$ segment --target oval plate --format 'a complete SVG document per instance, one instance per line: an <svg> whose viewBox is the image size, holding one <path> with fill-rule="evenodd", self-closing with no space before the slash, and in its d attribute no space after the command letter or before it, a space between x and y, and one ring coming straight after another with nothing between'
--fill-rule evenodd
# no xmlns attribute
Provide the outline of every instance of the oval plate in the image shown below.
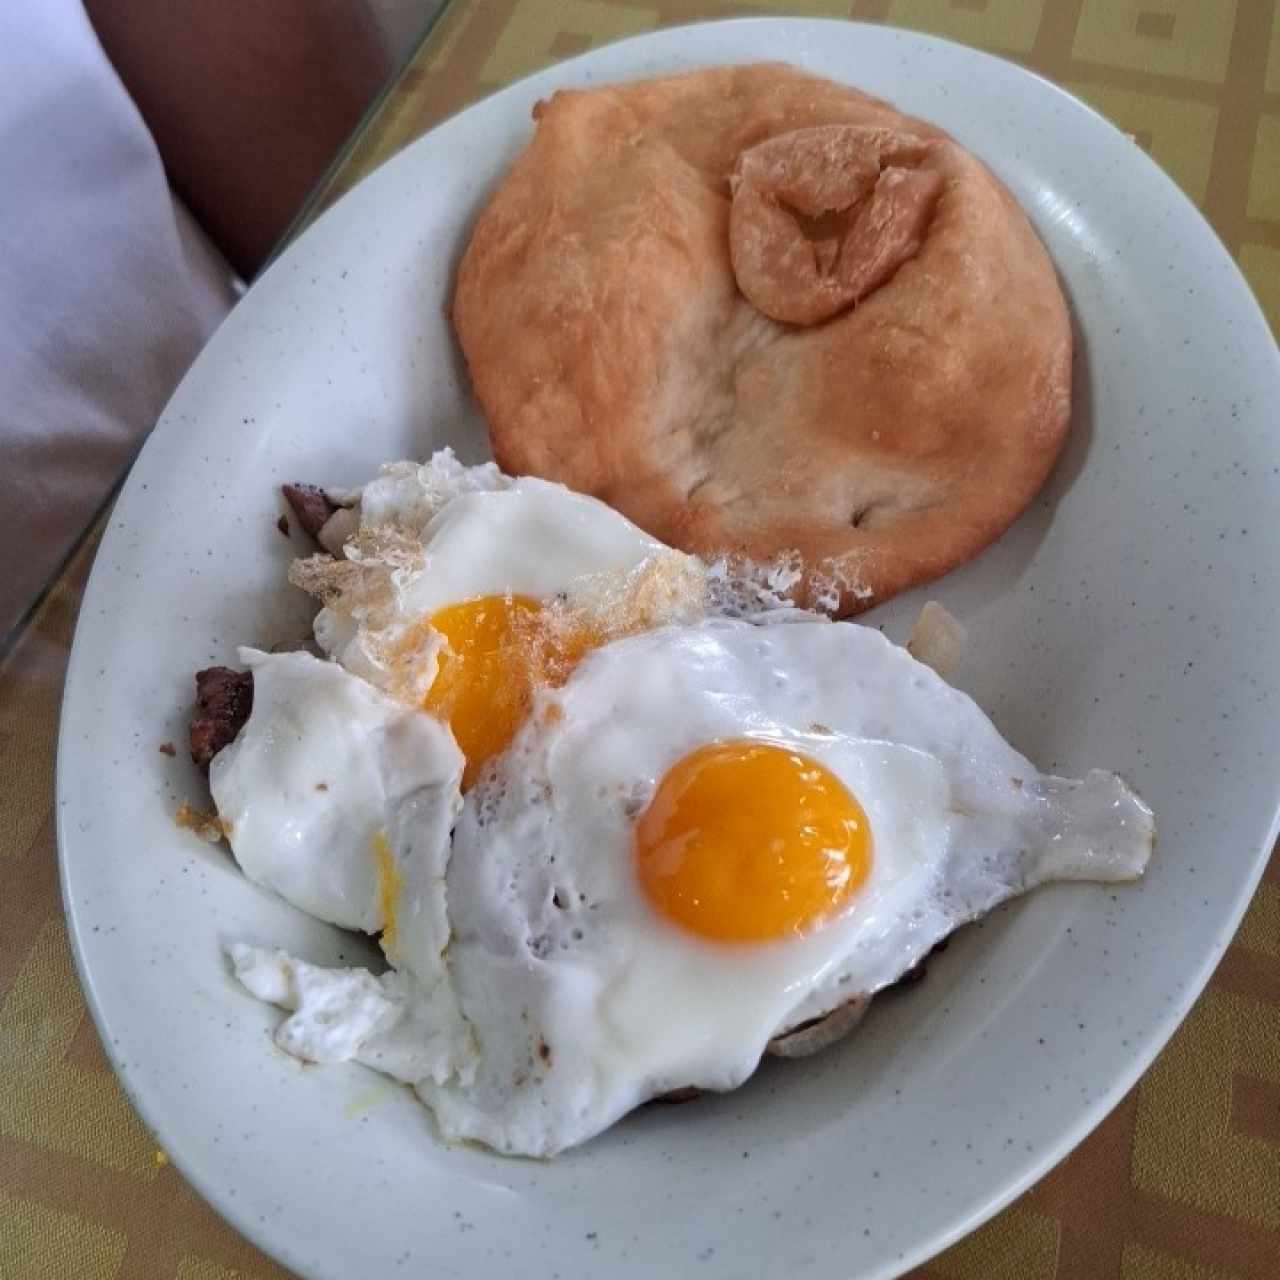
<svg viewBox="0 0 1280 1280"><path fill-rule="evenodd" d="M419 1274L631 1277L697 1273L881 1277L905 1270L983 1221L1067 1153L1137 1079L1193 1002L1237 925L1277 829L1275 662L1280 649L1280 525L1270 518L1280 475L1276 348L1248 289L1200 215L1133 142L1069 96L1012 65L934 38L844 23L758 20L663 31L593 52L506 89L425 136L324 215L253 287L194 365L145 448L117 505L85 598L67 681L58 770L59 832L65 899L82 980L109 1055L134 1104L191 1183L257 1244L305 1276ZM1114 769L1127 775L1156 810L1162 837L1146 882L1133 888L1051 888L965 932L912 992L881 1000L855 1038L805 1064L769 1063L742 1091L689 1106L649 1108L583 1149L546 1165L442 1146L410 1093L356 1067L304 1068L272 1048L273 1015L233 984L220 948L234 937L274 943L318 961L360 960L365 944L310 920L242 879L227 856L173 825L178 801L203 795L195 770L156 749L183 736L195 668L233 659L237 642L274 643L306 632L308 604L283 583L292 547L275 529L280 481L356 484L381 462L451 443L470 461L486 452L445 317L452 270L479 204L530 135L530 107L553 89L761 58L787 60L873 92L954 132L1010 184L1049 245L1073 302L1079 337L1074 433L1046 492L998 545L930 590L970 627L961 679L1011 740L1046 770ZM916 592L868 618L901 639L925 594Z"/></svg>

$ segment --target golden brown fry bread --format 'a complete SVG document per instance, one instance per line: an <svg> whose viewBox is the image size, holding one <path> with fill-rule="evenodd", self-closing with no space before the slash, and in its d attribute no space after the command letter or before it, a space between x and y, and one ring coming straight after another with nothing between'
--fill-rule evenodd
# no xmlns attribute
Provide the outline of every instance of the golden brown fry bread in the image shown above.
<svg viewBox="0 0 1280 1280"><path fill-rule="evenodd" d="M483 211L459 269L452 316L502 468L546 477L600 497L665 542L700 555L763 563L792 558L803 573L791 594L850 614L963 563L999 535L1038 492L1063 444L1070 411L1071 337L1068 312L1048 256L1013 198L982 163L939 130L859 92L780 65L752 65L555 95L535 109L536 136Z"/></svg>

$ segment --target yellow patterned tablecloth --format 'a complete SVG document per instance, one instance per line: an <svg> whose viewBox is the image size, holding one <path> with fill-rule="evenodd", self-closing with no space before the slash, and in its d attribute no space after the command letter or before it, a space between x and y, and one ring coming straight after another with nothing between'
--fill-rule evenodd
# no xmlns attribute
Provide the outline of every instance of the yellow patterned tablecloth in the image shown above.
<svg viewBox="0 0 1280 1280"><path fill-rule="evenodd" d="M674 22L736 14L791 13L885 21L938 33L1011 57L1065 85L1137 137L1204 211L1255 287L1274 328L1280 331L1280 2L1276 0L809 0L791 5L663 0L456 0L359 136L314 207L321 208L437 120L523 73L605 41ZM57 889L52 810L56 718L70 635L94 543L89 539L0 666L0 1276L5 1280L264 1280L286 1275L224 1225L183 1183L129 1110L102 1055L73 973ZM916 1274L916 1280L1270 1280L1280 1278L1280 859L1275 857L1237 938L1190 1017L1139 1085L1070 1158L998 1218Z"/></svg>

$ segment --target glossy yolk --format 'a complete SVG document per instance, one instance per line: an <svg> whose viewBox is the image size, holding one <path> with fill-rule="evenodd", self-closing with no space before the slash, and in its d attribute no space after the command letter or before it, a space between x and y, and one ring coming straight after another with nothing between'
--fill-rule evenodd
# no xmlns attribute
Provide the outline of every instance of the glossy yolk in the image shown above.
<svg viewBox="0 0 1280 1280"><path fill-rule="evenodd" d="M808 933L835 914L865 880L871 865L871 833L864 810L842 782L823 765L783 747L746 739L712 743L684 757L666 773L634 830L634 850L640 883L651 905L668 920L699 936L717 942L763 942Z"/></svg>
<svg viewBox="0 0 1280 1280"><path fill-rule="evenodd" d="M555 617L534 599L518 596L488 596L449 606L432 615L428 624L444 638L445 646L439 656L439 669L423 704L427 710L448 723L466 759L462 785L465 790L474 783L485 763L508 746L528 714L537 685L560 686L584 655L601 642L600 637Z"/></svg>

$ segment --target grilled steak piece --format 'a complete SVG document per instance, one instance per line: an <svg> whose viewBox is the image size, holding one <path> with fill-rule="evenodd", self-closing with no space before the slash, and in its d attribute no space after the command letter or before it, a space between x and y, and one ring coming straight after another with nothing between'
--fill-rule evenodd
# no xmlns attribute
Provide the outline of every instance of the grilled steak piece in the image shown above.
<svg viewBox="0 0 1280 1280"><path fill-rule="evenodd" d="M324 490L316 485L297 483L282 485L282 492L295 514L300 525L313 538L318 540L320 531L338 506L330 500Z"/></svg>
<svg viewBox="0 0 1280 1280"><path fill-rule="evenodd" d="M190 723L189 740L192 760L206 773L214 756L234 739L249 717L253 700L253 678L251 672L239 672L226 667L216 666L197 672L195 677L197 710Z"/></svg>

